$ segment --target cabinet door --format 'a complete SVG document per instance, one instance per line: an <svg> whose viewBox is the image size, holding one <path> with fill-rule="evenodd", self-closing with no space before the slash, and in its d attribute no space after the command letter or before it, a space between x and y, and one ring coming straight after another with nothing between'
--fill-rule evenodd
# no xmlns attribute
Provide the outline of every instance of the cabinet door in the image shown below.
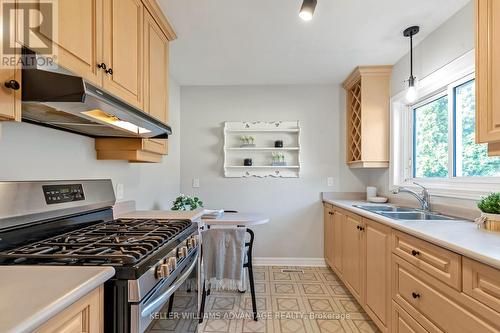
<svg viewBox="0 0 500 333"><path fill-rule="evenodd" d="M495 0L476 0L476 109L476 141L482 143L489 142L500 141L500 96L498 93L500 86L500 2Z"/></svg>
<svg viewBox="0 0 500 333"><path fill-rule="evenodd" d="M334 241L333 237L334 233L333 228L333 213L332 209L330 205L325 205L324 208L324 252L325 260L330 267L334 266L333 265L333 241Z"/></svg>
<svg viewBox="0 0 500 333"><path fill-rule="evenodd" d="M390 275L391 241L391 228L370 220L364 219L366 244L366 258L365 262L366 266L366 280L365 299L366 311L378 326L387 332L390 321L390 302L391 298L390 291Z"/></svg>
<svg viewBox="0 0 500 333"><path fill-rule="evenodd" d="M164 123L168 123L168 84L169 44L168 40L147 10L144 10L144 111ZM168 150L168 141L165 139L150 139L151 144L161 147L162 153L166 154Z"/></svg>
<svg viewBox="0 0 500 333"><path fill-rule="evenodd" d="M107 73L104 77L103 83L104 89L122 99L126 102L142 110L143 108L143 13L144 9L140 0L104 0L104 53L105 63L108 69Z"/></svg>
<svg viewBox="0 0 500 333"><path fill-rule="evenodd" d="M0 67L0 121L5 120L12 120L21 121L21 69L19 65L20 50L18 49L13 51L14 54L6 54L2 48L0 55L4 61L1 62ZM9 29L11 35L9 36L10 40L15 41L16 37L15 33L16 29L16 20L13 20ZM0 6L0 17L4 17L5 6ZM10 86L6 87L6 82Z"/></svg>
<svg viewBox="0 0 500 333"><path fill-rule="evenodd" d="M363 254L364 234L361 229L362 228L361 218L355 217L348 215L345 220L342 230L343 232L342 246L343 262L342 260L343 268L343 276L346 283L355 298L361 303L363 298L363 279L364 275Z"/></svg>
<svg viewBox="0 0 500 333"><path fill-rule="evenodd" d="M102 47L103 31L103 0L73 0L69 1L59 0L54 3L57 7L57 23L55 26L57 33L53 33L45 28L43 24L40 29L41 35L45 37L47 41L52 42L57 64L80 76L98 86L102 86L102 79L103 71L96 66L103 61Z"/></svg>
<svg viewBox="0 0 500 333"><path fill-rule="evenodd" d="M33 332L38 333L99 333L104 332L103 325L104 310L103 309L103 287L101 286L67 307L61 312L57 314L37 329Z"/></svg>
<svg viewBox="0 0 500 333"><path fill-rule="evenodd" d="M346 216L339 211L334 211L333 228L333 265L337 272L338 273L342 274L342 227L345 222Z"/></svg>

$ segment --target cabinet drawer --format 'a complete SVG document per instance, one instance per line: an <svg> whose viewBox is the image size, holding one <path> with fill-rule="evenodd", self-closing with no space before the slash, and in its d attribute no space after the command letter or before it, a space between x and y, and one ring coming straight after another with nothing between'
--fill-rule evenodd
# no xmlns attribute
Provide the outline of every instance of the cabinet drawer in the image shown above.
<svg viewBox="0 0 500 333"><path fill-rule="evenodd" d="M464 257L463 260L463 292L468 295L499 312L500 312L500 270L494 268Z"/></svg>
<svg viewBox="0 0 500 333"><path fill-rule="evenodd" d="M429 332L489 333L500 332L500 314L440 282L397 256L393 256L393 274L394 282L393 299Z"/></svg>
<svg viewBox="0 0 500 333"><path fill-rule="evenodd" d="M458 290L461 290L461 256L455 253L429 243L412 236L393 230L393 253L401 257L434 277Z"/></svg>
<svg viewBox="0 0 500 333"><path fill-rule="evenodd" d="M404 310L396 303L392 301L392 333L429 333L419 324Z"/></svg>

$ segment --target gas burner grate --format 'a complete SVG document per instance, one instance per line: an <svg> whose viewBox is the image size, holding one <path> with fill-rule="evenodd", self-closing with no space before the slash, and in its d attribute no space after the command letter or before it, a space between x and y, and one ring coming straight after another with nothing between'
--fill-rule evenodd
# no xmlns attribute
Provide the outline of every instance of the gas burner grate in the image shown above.
<svg viewBox="0 0 500 333"><path fill-rule="evenodd" d="M12 260L16 263L21 263L27 261L45 261L61 264L65 263L127 265L136 263L150 254L160 247L176 237L190 226L192 222L188 220L120 219L101 223L73 231L14 249L0 252L0 259Z"/></svg>

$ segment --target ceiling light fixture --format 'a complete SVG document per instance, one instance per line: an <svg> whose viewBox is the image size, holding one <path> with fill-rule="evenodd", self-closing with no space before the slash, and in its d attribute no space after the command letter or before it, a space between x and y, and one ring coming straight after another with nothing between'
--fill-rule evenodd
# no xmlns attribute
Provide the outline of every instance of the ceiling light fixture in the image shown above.
<svg viewBox="0 0 500 333"><path fill-rule="evenodd" d="M419 32L419 26L411 26L404 30L403 35L410 38L410 75L408 81L408 86L406 94L406 98L407 102L412 103L416 101L418 97L418 92L416 84L416 77L413 76L413 36Z"/></svg>
<svg viewBox="0 0 500 333"><path fill-rule="evenodd" d="M317 0L304 0L299 13L299 17L303 19L305 21L309 21L312 19L317 2Z"/></svg>

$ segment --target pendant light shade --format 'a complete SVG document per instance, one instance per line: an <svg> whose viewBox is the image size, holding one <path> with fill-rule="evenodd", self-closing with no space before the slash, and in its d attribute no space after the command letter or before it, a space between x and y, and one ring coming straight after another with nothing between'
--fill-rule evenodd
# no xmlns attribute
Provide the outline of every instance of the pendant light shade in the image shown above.
<svg viewBox="0 0 500 333"><path fill-rule="evenodd" d="M306 21L310 21L312 19L316 5L317 5L317 0L304 0L299 13L299 17Z"/></svg>
<svg viewBox="0 0 500 333"><path fill-rule="evenodd" d="M410 38L410 75L408 81L408 86L406 94L406 99L408 103L414 103L418 98L418 92L416 79L413 75L413 36L419 32L419 26L412 26L404 30L403 35Z"/></svg>

